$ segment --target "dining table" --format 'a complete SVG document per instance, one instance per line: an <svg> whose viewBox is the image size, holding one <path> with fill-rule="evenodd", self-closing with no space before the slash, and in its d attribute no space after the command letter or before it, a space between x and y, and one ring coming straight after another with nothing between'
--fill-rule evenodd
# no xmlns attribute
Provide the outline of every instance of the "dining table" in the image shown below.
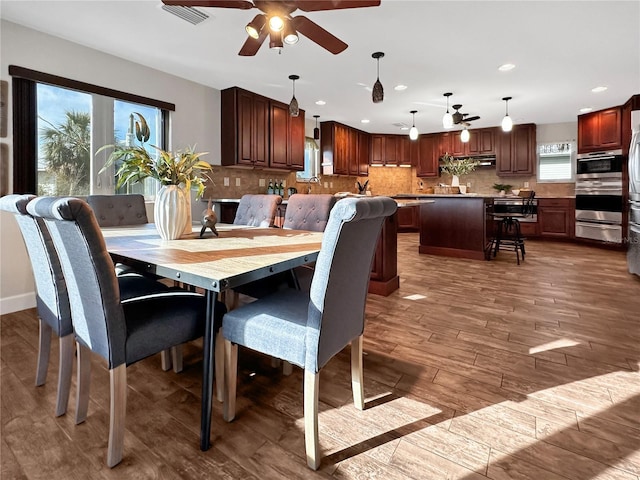
<svg viewBox="0 0 640 480"><path fill-rule="evenodd" d="M134 267L138 271L145 272L203 289L206 296L206 324L203 342L203 360L200 447L204 452L210 448L211 416L213 393L215 337L214 319L218 294L245 284L316 261L322 242L322 233L269 227L265 228L225 224L216 224L218 236L208 231L200 238L200 226L194 225L192 233L188 233L175 240L162 240L153 224L101 228L107 248L114 261Z"/></svg>

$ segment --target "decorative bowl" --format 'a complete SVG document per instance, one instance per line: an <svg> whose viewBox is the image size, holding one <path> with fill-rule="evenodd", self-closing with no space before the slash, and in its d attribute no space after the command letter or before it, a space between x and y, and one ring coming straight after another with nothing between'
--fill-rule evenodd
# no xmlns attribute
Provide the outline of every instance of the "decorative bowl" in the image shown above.
<svg viewBox="0 0 640 480"><path fill-rule="evenodd" d="M513 189L512 191L513 195L514 195L518 196L520 192L520 190L518 189Z"/></svg>

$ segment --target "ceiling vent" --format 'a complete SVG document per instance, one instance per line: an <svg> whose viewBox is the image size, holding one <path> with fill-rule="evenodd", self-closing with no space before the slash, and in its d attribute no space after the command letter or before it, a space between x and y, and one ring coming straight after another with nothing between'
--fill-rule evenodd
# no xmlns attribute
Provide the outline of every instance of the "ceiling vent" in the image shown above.
<svg viewBox="0 0 640 480"><path fill-rule="evenodd" d="M162 9L194 25L198 24L209 18L209 15L196 9L192 7L181 6L167 5L162 5Z"/></svg>

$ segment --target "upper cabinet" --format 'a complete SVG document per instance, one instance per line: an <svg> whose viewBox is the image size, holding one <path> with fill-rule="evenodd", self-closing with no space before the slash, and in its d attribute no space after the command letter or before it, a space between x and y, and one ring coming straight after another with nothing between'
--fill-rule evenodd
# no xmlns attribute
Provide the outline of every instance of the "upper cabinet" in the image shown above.
<svg viewBox="0 0 640 480"><path fill-rule="evenodd" d="M514 125L513 130L507 133L503 132L499 129L495 129L496 174L499 176L533 175L536 163L536 128L535 124L522 124L520 125Z"/></svg>
<svg viewBox="0 0 640 480"><path fill-rule="evenodd" d="M304 170L304 111L300 110L299 117L290 117L287 105L236 87L232 87L221 91L221 165L226 166L242 165L247 166L277 168L291 170Z"/></svg>
<svg viewBox="0 0 640 480"><path fill-rule="evenodd" d="M419 136L418 142L419 152L416 173L418 177L439 177L439 160L440 156L441 134L424 134Z"/></svg>
<svg viewBox="0 0 640 480"><path fill-rule="evenodd" d="M495 155L494 137L496 128L483 128L481 129L473 129L469 130L470 134L470 139L466 143L461 141L461 131L444 132L440 134L440 138L439 151L441 156L447 153L455 157L486 155Z"/></svg>
<svg viewBox="0 0 640 480"><path fill-rule="evenodd" d="M418 141L411 141L407 135L379 134L372 134L371 137L370 165L385 165L389 166L412 165L417 165L417 160L418 150L417 145Z"/></svg>
<svg viewBox="0 0 640 480"><path fill-rule="evenodd" d="M586 153L595 151L617 149L622 148L622 118L621 107L614 107L578 116L578 153Z"/></svg>
<svg viewBox="0 0 640 480"><path fill-rule="evenodd" d="M333 121L321 122L321 151L323 164L329 164L333 165L333 173L337 175L368 176L368 172L370 152L370 141L368 133L353 128Z"/></svg>

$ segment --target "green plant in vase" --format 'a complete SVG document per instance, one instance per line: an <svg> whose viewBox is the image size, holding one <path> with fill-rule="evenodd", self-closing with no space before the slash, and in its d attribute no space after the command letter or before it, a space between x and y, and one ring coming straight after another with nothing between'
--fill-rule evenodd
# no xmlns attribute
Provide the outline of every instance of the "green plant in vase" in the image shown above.
<svg viewBox="0 0 640 480"><path fill-rule="evenodd" d="M480 163L479 161L470 158L460 159L455 159L452 155L445 153L442 157L442 163L440 167L442 172L452 175L452 186L459 186L459 176L468 174L473 172Z"/></svg>
<svg viewBox="0 0 640 480"><path fill-rule="evenodd" d="M109 149L113 149L100 173L116 164L117 187L142 181L147 178L153 178L161 184L161 188L156 196L154 215L156 226L163 239L176 239L184 232L186 223L190 221L189 200L187 196L192 188L197 187L197 199L204 193L206 179L210 178L205 172L212 170L211 165L199 158L208 152L196 153L192 147L173 152L164 150L154 145L149 145L157 154L155 159L144 146L151 136L147 122L141 114L134 112L138 119L135 123L135 135L139 145L104 145L96 153Z"/></svg>

